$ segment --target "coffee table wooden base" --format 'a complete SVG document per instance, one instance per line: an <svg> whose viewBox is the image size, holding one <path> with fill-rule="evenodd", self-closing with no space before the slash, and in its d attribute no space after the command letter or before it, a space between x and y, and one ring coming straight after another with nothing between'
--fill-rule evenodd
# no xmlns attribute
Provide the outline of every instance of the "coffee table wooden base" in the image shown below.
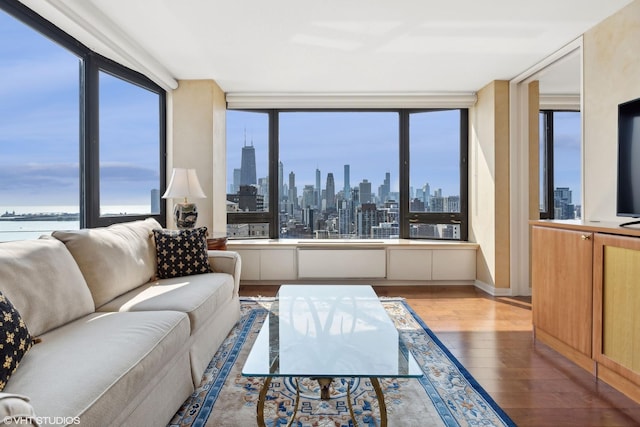
<svg viewBox="0 0 640 427"><path fill-rule="evenodd" d="M271 382L272 377L265 377L264 383L260 392L257 407L257 423L259 427L266 427L264 416L264 405L266 400L266 396ZM379 404L380 420L381 418L380 427L387 427L387 413L385 401L378 379L374 377L369 377L370 381L374 389ZM317 380L320 387L322 400L330 400L329 389L333 378L325 377L315 377L311 379ZM286 427L292 426L296 416L299 404L300 396L299 382L296 377L296 398L294 404L293 412ZM350 395L351 383L347 387L347 404L354 427L358 426L352 404L351 393Z"/></svg>

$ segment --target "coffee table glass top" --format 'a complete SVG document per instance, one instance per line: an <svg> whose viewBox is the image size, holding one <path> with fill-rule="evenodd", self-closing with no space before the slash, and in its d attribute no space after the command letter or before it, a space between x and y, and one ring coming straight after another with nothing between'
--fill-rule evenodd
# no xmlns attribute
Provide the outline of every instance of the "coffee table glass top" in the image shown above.
<svg viewBox="0 0 640 427"><path fill-rule="evenodd" d="M421 377L423 372L402 342L398 332L371 286L359 285L282 285L242 370L244 376L353 377Z"/></svg>

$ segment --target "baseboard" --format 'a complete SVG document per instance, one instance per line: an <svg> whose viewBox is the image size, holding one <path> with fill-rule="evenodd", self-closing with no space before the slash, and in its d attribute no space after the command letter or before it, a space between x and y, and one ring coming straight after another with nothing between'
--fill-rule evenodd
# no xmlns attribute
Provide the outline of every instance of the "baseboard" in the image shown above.
<svg viewBox="0 0 640 427"><path fill-rule="evenodd" d="M497 288L491 285L485 283L479 280L475 280L474 285L476 288L480 289L489 294L493 296L512 296L512 288Z"/></svg>

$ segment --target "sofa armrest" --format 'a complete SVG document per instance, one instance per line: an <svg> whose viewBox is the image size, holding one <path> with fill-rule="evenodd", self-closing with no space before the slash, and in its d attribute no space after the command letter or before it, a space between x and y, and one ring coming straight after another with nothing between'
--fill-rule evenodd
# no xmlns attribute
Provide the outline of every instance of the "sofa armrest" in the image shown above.
<svg viewBox="0 0 640 427"><path fill-rule="evenodd" d="M29 401L28 397L22 395L2 392L0 392L0 425L28 425L37 426L36 417L34 410Z"/></svg>
<svg viewBox="0 0 640 427"><path fill-rule="evenodd" d="M240 256L237 252L218 250L209 250L208 253L210 264L214 272L221 272L231 274L234 278L234 293L238 295L240 282L241 268L241 260Z"/></svg>

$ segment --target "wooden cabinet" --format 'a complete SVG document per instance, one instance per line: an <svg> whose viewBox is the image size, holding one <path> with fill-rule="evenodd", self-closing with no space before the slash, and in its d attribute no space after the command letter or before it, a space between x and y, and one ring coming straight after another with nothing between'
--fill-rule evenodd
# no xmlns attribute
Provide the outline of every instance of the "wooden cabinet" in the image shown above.
<svg viewBox="0 0 640 427"><path fill-rule="evenodd" d="M640 403L640 229L621 228L614 224L549 221L532 221L532 236L531 255L533 320L535 336L576 363Z"/></svg>
<svg viewBox="0 0 640 427"><path fill-rule="evenodd" d="M640 385L640 238L599 234L595 238L594 255L594 339L593 354L600 367L599 374L614 383L619 383L623 387L628 386L627 381ZM630 391L635 392L637 400L640 400L640 391L630 386Z"/></svg>
<svg viewBox="0 0 640 427"><path fill-rule="evenodd" d="M592 333L591 323L592 315L592 273L593 233L588 232L540 227L533 227L532 236L532 292L533 322L536 336L558 350L569 354L574 361L587 369L591 369ZM559 348L567 345L569 349Z"/></svg>

